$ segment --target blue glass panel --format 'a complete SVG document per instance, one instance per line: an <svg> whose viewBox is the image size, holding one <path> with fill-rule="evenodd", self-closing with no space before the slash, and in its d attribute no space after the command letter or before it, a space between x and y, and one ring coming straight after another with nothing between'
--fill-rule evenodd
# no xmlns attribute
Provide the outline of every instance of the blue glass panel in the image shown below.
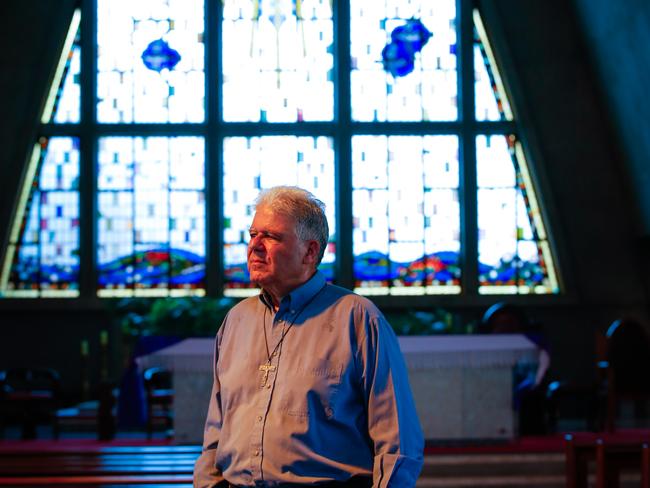
<svg viewBox="0 0 650 488"><path fill-rule="evenodd" d="M334 196L334 152L331 138L323 137L268 136L247 138L241 137L226 138L224 142L224 269L227 295L248 294L254 289L249 279L246 261L246 252L248 240L248 230L254 214L254 202L260 191L277 185L296 185L308 190L325 203L330 233L330 239L320 268L329 280L334 278L336 211Z"/></svg>
<svg viewBox="0 0 650 488"><path fill-rule="evenodd" d="M167 42L162 39L158 39L151 42L144 51L141 56L146 67L153 71L160 72L163 70L173 70L181 59L180 54L175 49L171 48Z"/></svg>

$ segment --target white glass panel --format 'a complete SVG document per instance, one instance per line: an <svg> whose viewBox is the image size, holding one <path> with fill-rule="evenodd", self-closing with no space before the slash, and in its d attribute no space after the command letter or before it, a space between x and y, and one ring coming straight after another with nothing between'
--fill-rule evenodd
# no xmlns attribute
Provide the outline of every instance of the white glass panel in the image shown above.
<svg viewBox="0 0 650 488"><path fill-rule="evenodd" d="M357 291L366 294L394 294L459 293L460 209L458 202L458 139L454 136L355 136L352 141L353 217L353 245L355 286Z"/></svg>
<svg viewBox="0 0 650 488"><path fill-rule="evenodd" d="M334 153L331 139L323 137L268 136L247 138L239 137L225 138L224 146L224 257L226 280L226 294L238 294L243 289L254 287L249 281L246 265L246 247L248 240L248 230L254 214L254 202L261 190L280 185L292 185L301 187L311 192L325 204L330 232L330 241L320 268L329 280L333 279L333 267L335 260L335 232L336 228L334 190Z"/></svg>
<svg viewBox="0 0 650 488"><path fill-rule="evenodd" d="M455 0L395 2L397 1L377 2L373 0L352 0L350 4L351 42L351 76L352 118L358 121L399 121L456 120L458 112L457 108L456 35L455 25L456 19ZM413 71L403 76L394 76L385 70L381 51L391 42L391 32L413 19L418 19L432 35L418 53L413 53Z"/></svg>
<svg viewBox="0 0 650 488"><path fill-rule="evenodd" d="M330 0L310 0L295 2L279 0L272 2L254 2L247 0L224 0L222 25L223 33L222 63L223 69L223 117L225 121L286 122L333 120L333 28L331 4Z"/></svg>
<svg viewBox="0 0 650 488"><path fill-rule="evenodd" d="M164 123L201 122L205 119L204 108L204 47L203 43L204 13L202 0L98 0L97 20L98 24L97 94L98 98L97 116L100 123Z"/></svg>
<svg viewBox="0 0 650 488"><path fill-rule="evenodd" d="M205 249L204 149L204 140L198 137L106 137L99 140L98 200L99 204L98 236L99 294L105 296L130 294L143 295L193 294L200 295L204 294Z"/></svg>

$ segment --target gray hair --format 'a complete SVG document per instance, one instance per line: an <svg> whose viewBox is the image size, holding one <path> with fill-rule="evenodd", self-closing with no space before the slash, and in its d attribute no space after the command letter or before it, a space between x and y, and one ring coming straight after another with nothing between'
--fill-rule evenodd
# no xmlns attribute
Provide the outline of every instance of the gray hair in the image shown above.
<svg viewBox="0 0 650 488"><path fill-rule="evenodd" d="M316 240L319 244L319 253L316 265L320 264L325 252L329 236L329 228L325 212L325 204L308 191L294 186L277 186L261 191L255 202L256 208L267 207L274 211L293 218L296 224L296 235L303 240Z"/></svg>

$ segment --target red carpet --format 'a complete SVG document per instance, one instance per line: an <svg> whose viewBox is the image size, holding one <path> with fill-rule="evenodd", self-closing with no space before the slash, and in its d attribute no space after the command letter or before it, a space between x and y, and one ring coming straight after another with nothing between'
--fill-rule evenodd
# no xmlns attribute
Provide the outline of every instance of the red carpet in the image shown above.
<svg viewBox="0 0 650 488"><path fill-rule="evenodd" d="M572 434L577 441L590 441L594 442L598 439L602 439L605 443L609 441L618 442L650 442L650 429L621 429L613 433L599 432L568 432L545 436L526 437L500 442L459 442L454 445L438 445L429 442L425 448L425 454L437 454L506 453L564 452L564 439L567 434Z"/></svg>

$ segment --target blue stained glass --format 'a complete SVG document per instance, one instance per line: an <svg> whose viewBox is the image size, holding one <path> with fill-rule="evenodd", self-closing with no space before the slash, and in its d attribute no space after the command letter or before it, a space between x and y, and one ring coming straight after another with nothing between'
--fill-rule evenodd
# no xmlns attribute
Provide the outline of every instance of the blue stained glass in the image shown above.
<svg viewBox="0 0 650 488"><path fill-rule="evenodd" d="M419 19L409 19L405 24L395 28L391 34L391 40L382 51L382 57L385 69L395 77L401 76L405 76L414 70L414 60L415 54L419 53L432 35L430 31L425 27Z"/></svg>
<svg viewBox="0 0 650 488"><path fill-rule="evenodd" d="M385 70L395 77L405 76L412 72L414 68L414 60L405 46L399 43L389 43L382 51L382 57Z"/></svg>
<svg viewBox="0 0 650 488"><path fill-rule="evenodd" d="M150 43L142 54L143 61L146 67L154 71L160 72L164 69L173 70L181 59L180 53L169 46L170 45L161 38ZM173 96L173 87L170 87L170 96Z"/></svg>

